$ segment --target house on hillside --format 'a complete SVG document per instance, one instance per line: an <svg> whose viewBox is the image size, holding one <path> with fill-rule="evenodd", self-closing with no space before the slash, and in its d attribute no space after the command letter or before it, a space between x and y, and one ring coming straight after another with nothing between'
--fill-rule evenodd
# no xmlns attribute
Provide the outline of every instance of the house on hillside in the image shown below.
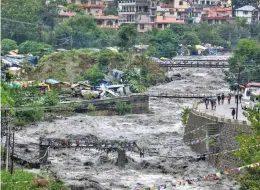
<svg viewBox="0 0 260 190"><path fill-rule="evenodd" d="M259 8L254 8L256 7L249 5L245 5L247 6L244 6L235 10L235 16L238 18L247 18L247 24L255 23L259 22L260 18L260 13L258 12L260 12Z"/></svg>
<svg viewBox="0 0 260 190"><path fill-rule="evenodd" d="M228 8L217 6L215 7L209 7L203 8L202 21L207 22L209 24L220 24L232 22L233 19L234 21L234 18L232 18L232 8Z"/></svg>
<svg viewBox="0 0 260 190"><path fill-rule="evenodd" d="M174 17L166 16L157 16L156 28L157 27L159 29L164 29L168 27L172 24L185 24L185 23L183 19L178 19Z"/></svg>

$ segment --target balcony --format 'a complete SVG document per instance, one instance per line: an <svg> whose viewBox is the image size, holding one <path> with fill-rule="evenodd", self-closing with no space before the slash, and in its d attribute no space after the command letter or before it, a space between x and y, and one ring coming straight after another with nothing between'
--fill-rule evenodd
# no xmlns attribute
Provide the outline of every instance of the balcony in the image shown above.
<svg viewBox="0 0 260 190"><path fill-rule="evenodd" d="M131 15L135 14L135 10L120 10L119 9L118 14L126 14L127 16L127 14Z"/></svg>
<svg viewBox="0 0 260 190"><path fill-rule="evenodd" d="M136 0L120 0L122 1L118 1L118 4L122 6L123 5L135 5L136 4Z"/></svg>
<svg viewBox="0 0 260 190"><path fill-rule="evenodd" d="M118 22L121 23L135 23L135 20L127 19L119 19Z"/></svg>
<svg viewBox="0 0 260 190"><path fill-rule="evenodd" d="M121 4L122 3L135 3L137 1L135 0L120 0L117 2Z"/></svg>

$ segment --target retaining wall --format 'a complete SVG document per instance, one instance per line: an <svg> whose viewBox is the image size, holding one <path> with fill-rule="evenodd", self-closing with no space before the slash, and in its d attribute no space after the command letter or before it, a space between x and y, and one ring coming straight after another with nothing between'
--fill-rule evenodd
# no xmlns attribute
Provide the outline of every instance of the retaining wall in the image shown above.
<svg viewBox="0 0 260 190"><path fill-rule="evenodd" d="M184 135L184 141L190 141L200 138L198 137L206 138L206 126L203 126L209 123L216 123L215 127L216 126L219 131L219 136L216 137L216 142L208 147L210 152L220 153L220 154L216 155L209 155L208 159L210 164L214 165L217 168L221 170L225 169L232 168L239 166L240 164L239 160L230 153L221 154L222 151L228 151L233 150L239 148L239 145L235 139L239 132L240 131L249 134L251 133L250 124L246 121L239 121L228 119L222 118L204 113L198 112L197 110L193 109L189 115L187 126L185 127L185 131L186 135ZM206 145L205 141L201 143L196 145L188 145L196 152L201 154L206 152ZM198 128L198 130L193 130Z"/></svg>

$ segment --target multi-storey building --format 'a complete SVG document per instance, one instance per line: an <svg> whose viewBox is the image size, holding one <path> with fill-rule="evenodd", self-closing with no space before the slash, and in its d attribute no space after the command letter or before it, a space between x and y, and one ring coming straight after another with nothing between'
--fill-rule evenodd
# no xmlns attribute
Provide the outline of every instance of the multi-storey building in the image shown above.
<svg viewBox="0 0 260 190"><path fill-rule="evenodd" d="M119 0L118 3L118 21L119 25L123 23L133 23L137 24L137 28L139 32L144 32L151 29L155 27L156 21L156 8L157 4L156 0Z"/></svg>
<svg viewBox="0 0 260 190"><path fill-rule="evenodd" d="M210 7L204 8L203 9L202 21L207 22L210 24L220 24L230 22L232 22L233 18L232 17L232 8L226 8L218 6L214 7Z"/></svg>
<svg viewBox="0 0 260 190"><path fill-rule="evenodd" d="M95 0L83 0L85 1L79 0L67 0L68 3L74 3L80 5L81 8L83 8L86 14L98 15L102 15L104 7L105 9L106 7L107 1Z"/></svg>
<svg viewBox="0 0 260 190"><path fill-rule="evenodd" d="M259 8L256 8L250 5L245 5L247 6L244 6L235 10L235 13L236 17L240 18L242 17L247 19L247 22L248 24L255 23L259 22L260 18L260 13Z"/></svg>

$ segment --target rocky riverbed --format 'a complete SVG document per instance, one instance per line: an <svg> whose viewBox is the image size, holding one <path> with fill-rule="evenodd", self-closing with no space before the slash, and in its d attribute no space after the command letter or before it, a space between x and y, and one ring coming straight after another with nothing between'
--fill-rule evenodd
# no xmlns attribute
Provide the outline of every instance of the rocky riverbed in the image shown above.
<svg viewBox="0 0 260 190"><path fill-rule="evenodd" d="M144 158L140 158L139 154L134 152L127 152L128 160L127 166L123 169L118 168L115 164L117 156L116 152L107 154L96 150L81 149L63 149L50 151L49 159L51 162L51 170L55 171L59 177L74 189L137 189L143 186L155 184L159 185L169 181L174 182L179 180L192 178L207 175L217 171L205 161L197 161L191 158L196 157L196 153L183 143L183 137L184 127L181 123L181 111L186 106L192 106L193 100L185 99L163 99L151 98L149 103L150 109L150 113L137 115L133 114L122 116L88 116L85 114L78 114L70 117L58 119L52 122L42 122L37 125L30 126L25 130L16 133L17 144L29 144L27 152L23 148L16 148L17 152L31 158L37 159L39 155L37 143L40 137L66 138L81 139L88 135L92 135L100 139L115 140L136 140L139 146L155 150L152 152L146 152ZM181 77L177 77L174 81L169 83L152 87L148 90L151 92L162 92L166 91L170 92L193 93L215 93L227 90L228 85L224 83L221 69L186 69L182 68L169 73L170 76L177 73L181 73ZM213 180L198 182L188 185L177 187L175 189L219 190L236 189L238 188L234 181L228 180L224 175L222 180ZM172 157L182 157L180 158L170 158Z"/></svg>

